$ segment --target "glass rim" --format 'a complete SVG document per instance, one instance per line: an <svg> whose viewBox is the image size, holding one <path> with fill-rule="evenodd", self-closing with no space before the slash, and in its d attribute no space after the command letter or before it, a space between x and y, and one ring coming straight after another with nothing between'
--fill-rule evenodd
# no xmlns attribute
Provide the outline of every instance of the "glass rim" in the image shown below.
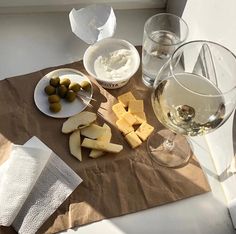
<svg viewBox="0 0 236 234"><path fill-rule="evenodd" d="M236 64L236 55L230 50L226 47L216 42L211 41L207 40L194 40L185 43L178 47L172 54L170 58L170 67L171 75L179 85L188 91L201 96L210 97L217 97L225 95L232 92L232 91L236 91L236 84L230 89L227 91L223 92L222 93L220 89L220 94L214 94L208 95L210 94L205 94L198 92L192 90L186 87L180 82L178 80L175 75L174 70L173 61L173 57L185 46L191 44L195 44L200 43L204 44L204 43L208 44L212 44L218 46L222 48L231 54L234 59ZM207 80L215 86L216 85L212 83L210 79ZM205 76L204 78L206 78Z"/></svg>
<svg viewBox="0 0 236 234"><path fill-rule="evenodd" d="M144 31L148 37L152 42L157 43L164 46L174 46L179 45L184 42L187 38L189 33L189 29L187 24L185 20L178 16L174 14L170 13L165 13L165 12L163 13L159 13L154 15L147 19L147 20L144 25ZM147 28L146 30L148 24L152 19L158 16L164 16L162 15L170 16L177 19L183 23L184 26L185 24L186 30L186 34L183 39L177 42L170 45L171 44L161 43L156 41L152 38L150 36L147 32Z"/></svg>

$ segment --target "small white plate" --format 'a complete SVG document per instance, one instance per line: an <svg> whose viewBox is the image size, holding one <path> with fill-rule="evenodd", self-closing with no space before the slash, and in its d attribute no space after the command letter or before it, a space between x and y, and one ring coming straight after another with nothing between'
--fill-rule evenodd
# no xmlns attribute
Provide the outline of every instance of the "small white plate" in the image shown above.
<svg viewBox="0 0 236 234"><path fill-rule="evenodd" d="M74 69L67 68L63 68L63 69L54 70L43 77L38 83L35 88L34 95L34 100L36 105L40 111L47 115L51 117L58 118L66 118L74 115L84 110L90 102L92 98L93 92L92 85L90 81L87 76L80 72ZM53 77L58 77L61 79L65 78L69 78L72 82L76 82L80 84L81 82L86 80L87 81L91 84L91 90L88 92L86 92L86 97L78 98L77 98L72 102L71 103L66 101L67 100L61 99L60 102L62 107L60 111L56 113L51 112L49 108L48 97L49 96L45 93L44 88L49 84L49 80Z"/></svg>

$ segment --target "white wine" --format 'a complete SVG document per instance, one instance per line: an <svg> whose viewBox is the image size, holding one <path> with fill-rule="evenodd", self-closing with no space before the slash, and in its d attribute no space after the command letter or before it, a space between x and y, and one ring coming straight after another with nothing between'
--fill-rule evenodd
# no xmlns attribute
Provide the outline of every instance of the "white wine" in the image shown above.
<svg viewBox="0 0 236 234"><path fill-rule="evenodd" d="M218 127L223 123L225 112L225 108L224 99L219 89L206 78L196 75L188 73L182 73L175 75L175 78L167 77L166 79L159 83L152 95L152 102L153 108L158 119L163 125L175 132L178 133L191 136L201 135L205 134Z"/></svg>

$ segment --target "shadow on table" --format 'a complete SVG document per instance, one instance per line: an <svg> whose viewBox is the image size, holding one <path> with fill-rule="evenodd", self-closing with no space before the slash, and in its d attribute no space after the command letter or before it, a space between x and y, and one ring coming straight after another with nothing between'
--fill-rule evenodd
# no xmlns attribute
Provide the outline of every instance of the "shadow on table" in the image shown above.
<svg viewBox="0 0 236 234"><path fill-rule="evenodd" d="M210 155L209 149L201 145L198 141L194 140L194 137L192 137L190 142L189 142L191 146L192 150L194 148L193 144L194 142L194 145L198 145L196 146L198 147L205 153L203 154ZM219 179L219 177L216 172L210 169L202 164L201 163L201 167L206 174L211 177L218 181ZM200 166L196 161L194 164L199 167Z"/></svg>
<svg viewBox="0 0 236 234"><path fill-rule="evenodd" d="M225 170L219 175L219 181L222 182L226 180L232 176L236 174L236 111L234 114L232 128L233 147L233 155L232 160Z"/></svg>
<svg viewBox="0 0 236 234"><path fill-rule="evenodd" d="M224 204L215 198L212 193L206 193L201 195L169 203L165 203L161 204L157 207L153 206L148 209L142 210L136 213L124 215L109 219L107 225L104 222L101 227L99 223L93 222L91 230L100 230L107 227L110 231L114 230L115 233L177 233L188 233L185 231L189 228L193 231L195 227L198 233L212 233L213 229L215 234L229 233L233 233L233 228ZM178 173L174 173L177 177L182 179L184 183L192 183L194 187L196 184L183 177ZM89 205L95 210L97 207L96 201L88 200ZM87 226L83 225L73 229L79 233ZM214 215L216 217L210 221L206 221L204 217L210 217ZM105 229L102 233L110 233ZM100 210L96 210L96 212L103 212ZM198 223L199 227L193 225ZM187 219L188 224L184 225ZM189 215L194 211L194 215ZM219 215L215 215L216 210ZM110 217L104 217L104 219L108 219ZM217 222L217 228L214 226ZM158 192L155 196L159 196ZM94 228L98 227L98 229Z"/></svg>
<svg viewBox="0 0 236 234"><path fill-rule="evenodd" d="M167 169L156 165L154 170L152 172L153 176L159 182L154 184L153 180L150 179L148 171L152 168L147 165L143 165L146 169L140 167L140 162L135 165L134 162L130 164L126 159L123 159L120 168L123 172L125 171L130 173L123 174L122 180L116 180L117 173L114 169L114 174L105 175L106 173L101 171L101 167L96 170L91 171L89 170L83 171L91 180L85 180L71 196L61 210L60 209L52 216L53 218L44 227L41 231L46 231L54 222L58 222L57 218L66 213L71 212L70 217L77 217L77 221L73 222L72 226L80 226L105 219L121 216L125 214L134 213L158 206L174 202L190 197L204 193L208 191L205 184L202 187L202 183L197 179L202 176L200 170L196 168L195 159L191 160L188 166L188 170L197 172L192 174L188 179L181 169ZM106 183L106 187L103 186L104 180L108 180L112 183ZM123 191L126 191L126 198L122 196ZM87 191L90 191L89 196L81 196L84 194L88 194ZM75 205L77 205L81 208L75 210ZM136 174L134 177L131 182L132 174ZM89 219L84 219L86 213ZM66 221L66 219L61 219L60 222ZM81 171L81 177L84 177Z"/></svg>

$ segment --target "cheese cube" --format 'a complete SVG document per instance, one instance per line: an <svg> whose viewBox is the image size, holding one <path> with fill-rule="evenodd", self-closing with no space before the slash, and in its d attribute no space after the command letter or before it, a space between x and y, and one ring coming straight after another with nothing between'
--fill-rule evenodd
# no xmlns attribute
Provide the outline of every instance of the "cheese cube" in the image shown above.
<svg viewBox="0 0 236 234"><path fill-rule="evenodd" d="M144 142L153 131L154 129L154 127L145 122L143 122L140 126L135 132Z"/></svg>
<svg viewBox="0 0 236 234"><path fill-rule="evenodd" d="M145 112L135 112L137 113L133 113L131 114L135 117L136 121L134 124L142 124L142 123L147 121L146 118Z"/></svg>
<svg viewBox="0 0 236 234"><path fill-rule="evenodd" d="M144 112L144 109L143 100L131 100L130 102L129 100L128 111L131 113Z"/></svg>
<svg viewBox="0 0 236 234"><path fill-rule="evenodd" d="M122 115L126 113L126 111L124 107L121 103L118 103L114 105L113 104L112 109L118 119L119 119L123 116Z"/></svg>
<svg viewBox="0 0 236 234"><path fill-rule="evenodd" d="M124 118L122 118L118 120L117 119L116 124L117 126L120 131L125 135L135 130L134 129Z"/></svg>
<svg viewBox="0 0 236 234"><path fill-rule="evenodd" d="M129 101L134 100L136 100L132 93L130 92L128 92L123 94L119 96L118 97L118 101L123 104L124 107L127 107L129 102Z"/></svg>
<svg viewBox="0 0 236 234"><path fill-rule="evenodd" d="M131 125L135 124L137 120L136 119L131 113L127 112L121 116Z"/></svg>
<svg viewBox="0 0 236 234"><path fill-rule="evenodd" d="M142 144L142 142L133 130L132 132L131 132L125 136L125 138L132 148L135 148Z"/></svg>

